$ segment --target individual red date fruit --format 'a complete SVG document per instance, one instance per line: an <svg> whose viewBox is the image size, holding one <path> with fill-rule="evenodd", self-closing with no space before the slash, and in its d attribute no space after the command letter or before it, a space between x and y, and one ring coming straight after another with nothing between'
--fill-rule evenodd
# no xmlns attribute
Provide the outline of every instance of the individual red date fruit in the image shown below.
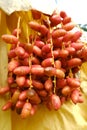
<svg viewBox="0 0 87 130"><path fill-rule="evenodd" d="M44 68L45 67L52 66L52 63L53 59L51 58L47 58L43 60L41 64Z"/></svg>
<svg viewBox="0 0 87 130"><path fill-rule="evenodd" d="M76 31L73 36L71 40L72 42L76 42L82 35L82 32L80 31Z"/></svg>
<svg viewBox="0 0 87 130"><path fill-rule="evenodd" d="M43 82L42 84L41 81L37 80L32 80L32 86L33 84L34 88L39 89L39 90L44 88Z"/></svg>
<svg viewBox="0 0 87 130"><path fill-rule="evenodd" d="M17 101L19 97L20 93L20 92L17 88L17 91L16 89L11 98L11 100L12 104L16 104Z"/></svg>
<svg viewBox="0 0 87 130"><path fill-rule="evenodd" d="M41 12L37 11L39 10L31 9L31 11L33 19L37 20L41 18Z"/></svg>
<svg viewBox="0 0 87 130"><path fill-rule="evenodd" d="M58 110L61 106L61 101L59 97L60 96L58 96L54 94L52 94L51 97L51 103L54 110Z"/></svg>
<svg viewBox="0 0 87 130"><path fill-rule="evenodd" d="M69 68L73 68L79 66L81 66L82 62L83 61L79 58L73 58L67 61L67 63Z"/></svg>
<svg viewBox="0 0 87 130"><path fill-rule="evenodd" d="M63 18L67 17L67 13L64 11L60 11L60 16Z"/></svg>
<svg viewBox="0 0 87 130"><path fill-rule="evenodd" d="M27 93L28 97L28 98L32 104L36 105L37 104L41 103L41 100L39 96L35 90L30 88Z"/></svg>
<svg viewBox="0 0 87 130"><path fill-rule="evenodd" d="M47 92L48 90L48 92L52 90L53 86L53 83L52 78L51 80L50 78L46 80L44 84L44 86L46 90Z"/></svg>
<svg viewBox="0 0 87 130"><path fill-rule="evenodd" d="M38 67L38 65L34 65L34 67L32 64L31 73L35 75L40 75L38 76L43 75L44 75L44 68L39 65Z"/></svg>
<svg viewBox="0 0 87 130"><path fill-rule="evenodd" d="M68 31L72 30L75 26L76 25L72 22L70 22L68 23L64 25L63 24L63 29L67 31Z"/></svg>
<svg viewBox="0 0 87 130"><path fill-rule="evenodd" d="M71 99L74 104L78 103L79 102L79 98L80 94L79 96L79 91L80 90L76 89L72 91L71 95Z"/></svg>
<svg viewBox="0 0 87 130"><path fill-rule="evenodd" d="M40 31L40 24L34 21L30 21L29 24L30 28L36 31Z"/></svg>
<svg viewBox="0 0 87 130"><path fill-rule="evenodd" d="M18 67L20 64L18 60L12 59L14 60L11 60L8 64L8 71L10 72L14 71L14 69Z"/></svg>
<svg viewBox="0 0 87 130"><path fill-rule="evenodd" d="M41 50L38 46L34 45L33 48L33 53L37 56L41 57L42 53Z"/></svg>
<svg viewBox="0 0 87 130"><path fill-rule="evenodd" d="M25 45L24 43L24 48L27 53L31 54L33 51L33 45L30 43L26 43Z"/></svg>
<svg viewBox="0 0 87 130"><path fill-rule="evenodd" d="M60 29L55 29L52 33L52 37L55 38L57 38L65 35L66 34L66 30L62 28L58 28Z"/></svg>
<svg viewBox="0 0 87 130"><path fill-rule="evenodd" d="M15 68L13 72L15 74L20 76L23 75L29 74L30 70L30 67L26 66L20 66L16 68Z"/></svg>
<svg viewBox="0 0 87 130"><path fill-rule="evenodd" d="M67 79L67 84L73 88L79 88L80 86L80 81L76 78L67 78L66 81Z"/></svg>
<svg viewBox="0 0 87 130"><path fill-rule="evenodd" d="M9 102L5 102L7 103L2 106L2 110L5 111L11 108L12 104L12 102L11 101L7 101Z"/></svg>
<svg viewBox="0 0 87 130"><path fill-rule="evenodd" d="M15 50L16 55L20 58L24 56L25 52L25 50L21 47L16 47Z"/></svg>
<svg viewBox="0 0 87 130"><path fill-rule="evenodd" d="M61 21L62 21L60 16L56 14L54 14L50 17L51 25L51 26L55 26L61 23Z"/></svg>
<svg viewBox="0 0 87 130"><path fill-rule="evenodd" d="M6 42L6 43L13 44L17 44L18 42L18 40L16 36L9 34L3 34L2 36L2 40Z"/></svg>
<svg viewBox="0 0 87 130"><path fill-rule="evenodd" d="M25 83L26 77L24 76L16 76L16 82L19 87L23 87Z"/></svg>
<svg viewBox="0 0 87 130"><path fill-rule="evenodd" d="M16 108L23 108L23 107L25 103L25 101L18 100L16 103Z"/></svg>
<svg viewBox="0 0 87 130"><path fill-rule="evenodd" d="M43 36L47 35L48 31L48 28L44 25L40 25L40 30L39 31Z"/></svg>
<svg viewBox="0 0 87 130"><path fill-rule="evenodd" d="M0 95L3 95L10 91L10 87L8 86L3 86L5 87L0 87Z"/></svg>
<svg viewBox="0 0 87 130"><path fill-rule="evenodd" d="M45 67L44 72L45 75L50 76L55 76L56 74L56 68L52 67Z"/></svg>
<svg viewBox="0 0 87 130"><path fill-rule="evenodd" d="M65 86L61 89L63 90L61 91L64 96L70 95L71 91L70 87L69 86Z"/></svg>
<svg viewBox="0 0 87 130"><path fill-rule="evenodd" d="M68 23L71 22L71 17L67 16L63 18L65 19L62 20L63 25Z"/></svg>
<svg viewBox="0 0 87 130"><path fill-rule="evenodd" d="M32 108L32 107L31 103L27 102L26 101L22 109L21 114L21 118L23 119L27 118L30 114L30 112Z"/></svg>

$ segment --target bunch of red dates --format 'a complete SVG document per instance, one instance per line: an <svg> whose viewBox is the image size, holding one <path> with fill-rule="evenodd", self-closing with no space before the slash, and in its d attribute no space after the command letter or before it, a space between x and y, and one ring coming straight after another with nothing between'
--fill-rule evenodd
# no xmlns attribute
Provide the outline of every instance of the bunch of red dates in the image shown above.
<svg viewBox="0 0 87 130"><path fill-rule="evenodd" d="M3 111L10 109L15 110L21 117L22 118L27 118L30 114L30 116L35 114L38 109L38 106L41 104L45 105L49 110L59 110L63 104L67 101L71 100L74 104L81 103L83 102L83 99L80 85L81 83L79 77L76 76L79 71L80 73L80 68L82 64L83 63L87 61L87 47L85 43L81 40L82 32L83 31L79 28L78 30L73 30L75 29L77 25L73 22L71 17L67 15L68 14L64 11L59 11L61 12L54 11L52 15L43 14L43 13L33 9L31 10L32 20L29 20L28 26L30 31L27 42L21 42L20 37L22 33L21 28L15 28L11 34L3 34L2 36L2 40L7 43L11 45L10 49L8 53L8 80L7 78L8 85L0 89L0 95L4 95L8 93L9 97L8 101L7 102L2 108Z"/></svg>

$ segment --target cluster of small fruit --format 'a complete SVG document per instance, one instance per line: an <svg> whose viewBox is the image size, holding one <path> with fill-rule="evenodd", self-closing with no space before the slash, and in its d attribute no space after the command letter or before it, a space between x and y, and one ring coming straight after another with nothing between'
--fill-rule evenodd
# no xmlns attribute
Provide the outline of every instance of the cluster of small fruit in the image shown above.
<svg viewBox="0 0 87 130"><path fill-rule="evenodd" d="M77 26L73 23L72 18L67 15L65 11L62 11L58 13L55 10L52 15L48 15L44 14L43 13L36 10L31 10L31 12L33 20L28 23L31 33L29 36L28 42L24 43L20 42L21 29L19 28L13 30L12 34L3 34L2 37L3 41L12 45L8 53L8 86L6 86L0 89L0 95L5 95L3 94L9 93L10 94L10 98L6 104L2 107L2 110L8 110L10 107L12 110L16 110L18 114L20 114L22 118L26 118L30 115L34 115L36 111L39 104L44 104L50 110L58 110L64 102L71 99L74 104L83 102L82 93L80 87L80 79L76 77L76 73L80 71L80 66L81 66L83 62L87 61L87 55L86 57L87 48L84 42L81 41L82 32L79 28L76 32L72 30Z"/></svg>

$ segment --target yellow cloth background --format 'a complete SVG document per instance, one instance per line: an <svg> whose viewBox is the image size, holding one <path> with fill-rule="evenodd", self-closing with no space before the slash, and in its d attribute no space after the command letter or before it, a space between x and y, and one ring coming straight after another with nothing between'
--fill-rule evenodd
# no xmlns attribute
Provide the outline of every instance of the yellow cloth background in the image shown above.
<svg viewBox="0 0 87 130"><path fill-rule="evenodd" d="M56 111L49 111L46 107L41 105L38 110L36 114L33 116L26 119L21 119L19 115L17 115L15 111L10 112L12 111L3 112L0 110L0 130L87 130L87 93L87 63L84 63L81 68L81 76L80 74L81 82L81 87L83 92L84 102L85 103L75 105L71 102L67 102L62 106L60 110ZM4 16L4 20L3 24L2 25L5 23L6 23L6 25L3 33L0 34L6 33L10 33L17 25L17 21L19 16L21 16L21 23L20 25L22 29L22 33L23 35L21 37L23 41L26 41L27 35L27 23L31 17L30 13L28 12L18 12L14 13L9 16L8 16L3 13L2 19ZM3 64L7 64L6 59L3 59L3 54L2 56L3 52L5 54L6 50L4 48L4 50L0 52L0 58L4 60L3 61ZM0 109L2 105L7 100L0 98ZM3 74L6 70L6 66L3 70ZM6 46L4 42L2 45L2 46ZM3 28L1 25L0 29L1 28ZM3 82L2 87L4 84ZM2 42L1 40L1 42L0 45ZM4 78L3 81L4 83ZM2 71L1 69L0 71Z"/></svg>

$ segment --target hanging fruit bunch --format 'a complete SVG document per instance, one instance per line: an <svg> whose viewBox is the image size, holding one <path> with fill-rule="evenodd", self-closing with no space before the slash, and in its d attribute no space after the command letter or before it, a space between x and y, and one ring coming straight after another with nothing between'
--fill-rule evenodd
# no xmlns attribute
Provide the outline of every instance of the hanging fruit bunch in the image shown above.
<svg viewBox="0 0 87 130"><path fill-rule="evenodd" d="M8 93L9 93L9 99L7 103L3 106L2 105L2 110L4 111L9 109L16 110L17 113L20 114L21 118L25 118L29 116L30 115L34 115L38 108L39 104L43 104L50 110L56 110L60 109L63 103L70 100L75 104L84 102L83 101L83 99L81 90L80 85L80 81L79 77L76 76L79 71L80 73L80 66L81 66L83 62L87 61L87 48L85 43L81 41L82 32L80 29L73 31L73 29L77 27L76 26L74 22L72 21L71 17L68 16L65 11L60 11L59 13L55 11L54 11L52 15L48 15L44 14L43 13L33 9L31 10L32 18L33 18L28 24L28 29L30 29L30 33L27 38L27 42L25 43L21 42L20 40L20 36L22 32L21 29L19 22L20 24L20 18L19 20L17 28L13 30L14 31L10 34L3 34L2 37L3 41L12 45L8 53L8 86L6 86L2 88L0 88L0 95L4 95Z"/></svg>

